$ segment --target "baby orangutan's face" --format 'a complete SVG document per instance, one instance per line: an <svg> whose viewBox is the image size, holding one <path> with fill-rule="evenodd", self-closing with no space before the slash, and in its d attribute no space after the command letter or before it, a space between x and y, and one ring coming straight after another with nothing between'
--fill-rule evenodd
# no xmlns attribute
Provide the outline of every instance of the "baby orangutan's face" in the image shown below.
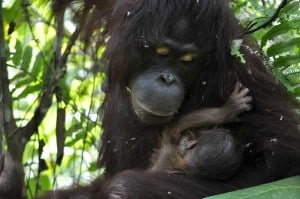
<svg viewBox="0 0 300 199"><path fill-rule="evenodd" d="M189 170L188 168L192 167L194 165L193 162L193 154L196 146L200 138L200 136L195 134L196 133L191 130L186 130L186 131L182 133L180 141L178 147L178 151L182 160L179 162L181 162L181 166L184 167Z"/></svg>

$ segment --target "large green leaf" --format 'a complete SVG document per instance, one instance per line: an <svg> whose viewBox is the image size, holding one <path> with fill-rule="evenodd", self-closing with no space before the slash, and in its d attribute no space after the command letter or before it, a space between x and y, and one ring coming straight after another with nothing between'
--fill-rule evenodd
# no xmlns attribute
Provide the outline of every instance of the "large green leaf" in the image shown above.
<svg viewBox="0 0 300 199"><path fill-rule="evenodd" d="M297 73L289 74L287 77L287 78L292 85L295 85L300 83L300 73L299 72Z"/></svg>
<svg viewBox="0 0 300 199"><path fill-rule="evenodd" d="M19 19L21 19L23 14L22 15L21 3L22 5L22 0L13 0L15 1L11 1L7 4L9 5L3 9L4 13L4 20L7 22L14 21L18 23L23 21Z"/></svg>
<svg viewBox="0 0 300 199"><path fill-rule="evenodd" d="M296 29L299 28L300 20L300 19L293 19L295 20L285 21L280 24L273 27L262 37L261 44L262 47L266 45L267 41L272 39L277 36L284 34L288 32L292 29Z"/></svg>
<svg viewBox="0 0 300 199"><path fill-rule="evenodd" d="M41 90L41 85L39 84L35 85L29 85L22 91L20 95L18 95L18 99L24 98L25 97L29 95L30 94L37 92Z"/></svg>
<svg viewBox="0 0 300 199"><path fill-rule="evenodd" d="M285 75L284 76L281 70L277 68L273 68L273 70L272 71L276 78L277 79L286 87L288 91L293 91L293 88L291 84L288 80Z"/></svg>
<svg viewBox="0 0 300 199"><path fill-rule="evenodd" d="M29 68L31 63L32 55L32 47L30 46L26 46L26 47L23 53L22 62L22 66L21 66L23 70L28 71Z"/></svg>
<svg viewBox="0 0 300 199"><path fill-rule="evenodd" d="M300 97L300 85L298 88L297 86L294 90L294 93L295 95Z"/></svg>
<svg viewBox="0 0 300 199"><path fill-rule="evenodd" d="M15 52L13 54L12 60L14 65L16 66L20 64L22 56L22 45L20 41L18 39L16 42L15 48Z"/></svg>
<svg viewBox="0 0 300 199"><path fill-rule="evenodd" d="M282 180L250 188L244 189L215 196L205 198L208 199L299 199L300 197L300 176L296 176L296 177L289 178Z"/></svg>
<svg viewBox="0 0 300 199"><path fill-rule="evenodd" d="M282 66L286 67L291 65L294 64L300 63L300 56L298 55L289 55L285 56L280 56L279 58L275 59L274 63L274 67L282 67Z"/></svg>
<svg viewBox="0 0 300 199"><path fill-rule="evenodd" d="M300 6L299 1L300 0L294 0L292 1L282 9L280 13L283 14L281 13L289 14L294 13L298 13L299 11Z"/></svg>
<svg viewBox="0 0 300 199"><path fill-rule="evenodd" d="M296 37L298 38L294 38L288 41L282 42L277 43L270 47L267 51L268 56L272 56L279 55L279 54L284 53L289 51L295 47L296 47L300 48L300 37Z"/></svg>
<svg viewBox="0 0 300 199"><path fill-rule="evenodd" d="M31 73L32 76L37 78L38 77L40 72L42 72L46 64L46 61L44 60L43 53L41 52L39 52L35 59L35 61L32 68Z"/></svg>
<svg viewBox="0 0 300 199"><path fill-rule="evenodd" d="M80 133L76 133L75 137L71 140L70 141L66 141L65 146L72 146L76 144L74 143L78 143L76 142L83 140L84 137L85 139L86 132L78 132Z"/></svg>
<svg viewBox="0 0 300 199"><path fill-rule="evenodd" d="M21 80L21 76L24 74L22 72L21 75L17 75L16 78L15 76L13 80L17 81L16 85L15 86L16 88L20 88L24 86L26 86L26 87L35 80L33 78L29 76L29 77L27 76L26 78L22 78ZM16 79L19 78L20 78L20 80Z"/></svg>

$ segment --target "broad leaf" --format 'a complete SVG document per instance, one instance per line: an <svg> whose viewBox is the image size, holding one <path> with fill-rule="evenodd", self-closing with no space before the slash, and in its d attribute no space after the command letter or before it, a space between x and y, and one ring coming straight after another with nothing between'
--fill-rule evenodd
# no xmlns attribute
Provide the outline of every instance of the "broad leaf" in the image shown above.
<svg viewBox="0 0 300 199"><path fill-rule="evenodd" d="M205 199L284 199L293 198L295 199L300 198L300 176L296 176L296 177L289 178L275 182L262 185L237 191L224 194L216 196L208 197Z"/></svg>
<svg viewBox="0 0 300 199"><path fill-rule="evenodd" d="M298 55L289 55L285 56L280 56L279 58L275 59L273 66L278 68L279 67L286 67L291 65L294 64L300 63L300 56Z"/></svg>
<svg viewBox="0 0 300 199"><path fill-rule="evenodd" d="M289 51L295 47L296 47L300 48L300 37L299 37L292 39L286 42L280 42L270 47L267 51L268 56L273 56L278 55L282 53L288 52Z"/></svg>
<svg viewBox="0 0 300 199"><path fill-rule="evenodd" d="M286 21L285 21L280 24L275 26L268 31L262 38L261 42L261 46L264 47L266 45L267 41L272 39L277 36L284 34L288 32L292 29L296 29L298 28L300 23L300 19L294 19L296 20Z"/></svg>

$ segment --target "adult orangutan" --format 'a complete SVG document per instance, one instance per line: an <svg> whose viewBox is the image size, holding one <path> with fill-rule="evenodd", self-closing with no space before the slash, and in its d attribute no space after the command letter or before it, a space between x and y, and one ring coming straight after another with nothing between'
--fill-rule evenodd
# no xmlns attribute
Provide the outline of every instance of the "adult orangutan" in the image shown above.
<svg viewBox="0 0 300 199"><path fill-rule="evenodd" d="M294 112L295 105L285 89L275 79L247 39L229 7L227 0L118 0L109 4L107 15L99 15L107 18L109 39L104 59L109 63L106 82L103 87L105 91L103 129L100 154L100 163L105 169L105 176L87 186L61 191L54 191L43 198L70 198L74 199L85 198L177 198L194 199L273 181L300 173L300 149L299 116ZM212 179L185 173L171 173L163 171L151 172L147 170L154 150L159 147L161 133L166 126L191 112L202 108L223 106L238 81L248 88L253 99L253 110L241 114L239 122L221 126L243 146L240 150L242 161L233 175L225 180ZM241 63L239 59L231 55L231 43L238 39L243 39L240 49L247 63ZM105 1L95 1L101 11L107 8Z"/></svg>

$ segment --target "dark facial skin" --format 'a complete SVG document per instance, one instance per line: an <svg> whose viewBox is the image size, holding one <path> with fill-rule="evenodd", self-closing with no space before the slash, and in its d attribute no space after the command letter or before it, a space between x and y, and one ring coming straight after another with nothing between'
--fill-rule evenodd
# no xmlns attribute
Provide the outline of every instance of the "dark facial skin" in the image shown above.
<svg viewBox="0 0 300 199"><path fill-rule="evenodd" d="M175 122L164 130L161 146L154 158L154 164L150 170L154 171L170 169L180 169L187 173L216 178L224 179L233 174L240 164L241 160L241 150L240 145L232 135L226 129L215 128L211 130L204 130L213 126L214 126L237 121L240 113L251 110L251 105L252 97L247 96L249 89L245 88L241 88L239 83L237 83L234 90L225 104L225 105L219 108L210 108L202 109L186 115L179 119L179 121ZM198 130L192 130L195 126Z"/></svg>
<svg viewBox="0 0 300 199"><path fill-rule="evenodd" d="M137 77L131 87L132 93L131 98L132 104L134 111L139 118L141 120L147 123L158 123L160 119L163 122L170 120L178 109L179 108L184 97L184 89L180 79L171 71L167 69L163 71L148 71Z"/></svg>
<svg viewBox="0 0 300 199"><path fill-rule="evenodd" d="M134 74L132 79L130 80L128 88L131 92L131 102L134 112L141 121L147 124L162 124L170 121L178 111L182 104L186 95L186 91L191 83L190 80L195 79L195 70L201 65L200 56L203 52L196 46L190 33L186 28L188 24L185 19L180 19L181 23L176 24L176 34L173 33L166 38L162 38L157 40L148 41L147 46L142 50L142 54L137 57L143 57L140 61L133 63L129 74ZM189 35L189 37L185 37L184 35ZM147 70L141 71L138 70L146 69Z"/></svg>

